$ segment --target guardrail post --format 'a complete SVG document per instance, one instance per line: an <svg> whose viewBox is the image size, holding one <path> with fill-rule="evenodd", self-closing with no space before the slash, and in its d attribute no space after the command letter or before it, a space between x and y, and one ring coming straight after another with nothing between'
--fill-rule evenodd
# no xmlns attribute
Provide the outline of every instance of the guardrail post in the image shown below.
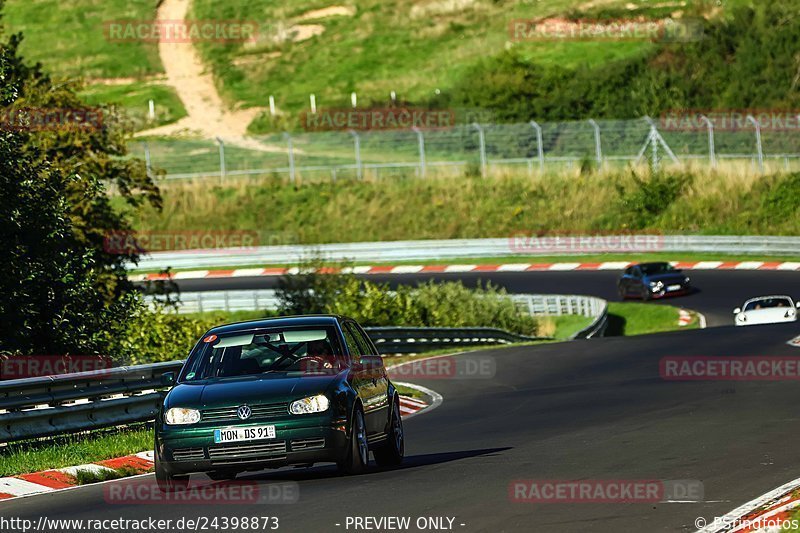
<svg viewBox="0 0 800 533"><path fill-rule="evenodd" d="M291 135L288 132L284 132L284 137L287 143L288 158L290 177L290 181L293 185L296 179L295 172L295 164L293 150L293 143Z"/></svg>
<svg viewBox="0 0 800 533"><path fill-rule="evenodd" d="M198 312L202 313L203 311L202 294L203 293L199 292L197 294L197 300Z"/></svg>
<svg viewBox="0 0 800 533"><path fill-rule="evenodd" d="M717 166L715 151L714 127L712 122L704 115L700 115L701 120L703 120L707 126L708 132L709 158L710 163L713 169Z"/></svg>
<svg viewBox="0 0 800 533"><path fill-rule="evenodd" d="M216 141L218 142L219 146L219 151L220 169L219 173L220 177L220 183L222 184L226 176L225 150L224 142L220 137L216 137Z"/></svg>
<svg viewBox="0 0 800 533"><path fill-rule="evenodd" d="M423 132L416 126L411 129L417 134L419 157L419 173L421 178L425 178L426 169L425 146Z"/></svg>
<svg viewBox="0 0 800 533"><path fill-rule="evenodd" d="M481 169L481 174L482 178L486 178L487 174L487 160L486 155L485 136L484 131L481 125L476 122L472 123L472 127L478 131L479 139L479 150Z"/></svg>
<svg viewBox="0 0 800 533"><path fill-rule="evenodd" d="M603 158L601 142L601 134L599 126L593 118L588 121L593 128L594 132L595 146L595 152L596 160L598 164L598 168L602 168L603 162Z"/></svg>
<svg viewBox="0 0 800 533"><path fill-rule="evenodd" d="M536 121L531 120L529 123L535 129L537 142L537 153L539 164L541 174L544 172L544 165L543 142L542 129Z"/></svg>
<svg viewBox="0 0 800 533"><path fill-rule="evenodd" d="M758 160L759 168L760 172L764 173L764 159L760 123L751 115L746 116L746 120L750 122L754 125L755 129L756 139L756 144Z"/></svg>
<svg viewBox="0 0 800 533"><path fill-rule="evenodd" d="M224 291L224 308L226 312L227 312L231 311L230 306L230 298L229 293L228 291Z"/></svg>
<svg viewBox="0 0 800 533"><path fill-rule="evenodd" d="M351 129L350 128L349 133L354 137L354 145L355 155L356 169L357 179L363 179L362 166L361 154L360 145L360 138L358 134L355 130Z"/></svg>

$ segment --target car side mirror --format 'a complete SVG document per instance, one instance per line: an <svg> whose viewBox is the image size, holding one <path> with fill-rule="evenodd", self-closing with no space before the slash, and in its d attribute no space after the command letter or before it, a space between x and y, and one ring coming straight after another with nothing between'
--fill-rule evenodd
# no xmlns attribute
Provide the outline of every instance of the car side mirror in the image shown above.
<svg viewBox="0 0 800 533"><path fill-rule="evenodd" d="M161 375L160 381L162 385L166 387L170 387L174 385L176 377L175 372L167 372Z"/></svg>
<svg viewBox="0 0 800 533"><path fill-rule="evenodd" d="M799 301L795 304L798 309L800 309L800 301Z"/></svg>
<svg viewBox="0 0 800 533"><path fill-rule="evenodd" d="M738 314L742 312L741 308L738 308L738 307L734 309L733 314Z"/></svg>

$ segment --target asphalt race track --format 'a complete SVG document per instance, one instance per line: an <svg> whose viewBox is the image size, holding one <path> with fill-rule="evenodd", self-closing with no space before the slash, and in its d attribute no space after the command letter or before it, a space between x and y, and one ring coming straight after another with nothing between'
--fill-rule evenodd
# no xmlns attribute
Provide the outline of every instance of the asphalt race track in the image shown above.
<svg viewBox="0 0 800 533"><path fill-rule="evenodd" d="M746 299L754 296L774 294L787 294L797 297L800 275L795 272L769 271L699 271L684 271L692 280L697 292L687 296L669 298L656 303L687 307L705 314L710 326L733 324L733 309L743 304ZM462 280L465 284L474 285L480 280L501 286L514 293L567 294L594 295L610 301L618 301L616 282L620 273L613 271L533 272L425 274L395 275L368 275L365 279L392 283L413 284L431 279L442 280ZM276 287L277 277L242 277L238 278L213 278L176 281L182 291L261 289Z"/></svg>
<svg viewBox="0 0 800 533"><path fill-rule="evenodd" d="M693 531L697 516L710 520L800 475L800 391L797 381L677 382L660 378L659 360L672 356L800 356L800 350L785 343L800 333L800 323L740 328L730 326L629 338L614 338L484 351L479 356L493 359L497 373L484 377L411 380L440 392L445 400L438 408L406 421L406 461L401 469L371 472L359 477L339 477L331 466L261 472L240 477L264 488L286 482L297 483L299 503L250 505L114 504L107 502L109 485L155 480L152 476L84 487L0 503L0 516L37 520L41 517L82 519L278 516L281 531L357 531L346 527L348 516L408 516L413 522L420 517L451 517L456 531L616 532ZM519 480L700 480L705 490L700 503L521 503L510 500L509 484ZM777 272L690 272L701 292L669 302L708 313L710 323L731 324L731 309L750 296L767 293L796 293L798 274ZM436 275L436 279L491 280L515 292L551 292L589 294L615 299L614 272L572 272L475 275ZM203 281L204 289L268 287L275 281L269 277ZM386 280L409 283L421 277L390 276ZM182 281L182 290L198 290L198 281Z"/></svg>

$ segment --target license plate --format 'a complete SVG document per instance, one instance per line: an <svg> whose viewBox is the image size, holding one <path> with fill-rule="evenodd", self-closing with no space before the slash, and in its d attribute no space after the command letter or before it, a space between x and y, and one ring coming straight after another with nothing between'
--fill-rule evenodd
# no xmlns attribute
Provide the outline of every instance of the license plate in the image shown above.
<svg viewBox="0 0 800 533"><path fill-rule="evenodd" d="M667 287L668 292L669 291L674 291L679 290L681 289L681 285L671 285Z"/></svg>
<svg viewBox="0 0 800 533"><path fill-rule="evenodd" d="M214 443L220 443L248 441L267 439L271 439L276 437L276 428L273 424L268 426L237 427L214 429Z"/></svg>

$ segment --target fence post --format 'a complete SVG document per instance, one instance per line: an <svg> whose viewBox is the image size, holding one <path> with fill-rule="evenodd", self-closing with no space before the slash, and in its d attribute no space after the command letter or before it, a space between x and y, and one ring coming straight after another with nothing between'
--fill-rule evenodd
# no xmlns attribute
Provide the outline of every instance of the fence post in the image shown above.
<svg viewBox="0 0 800 533"><path fill-rule="evenodd" d="M198 292L197 294L197 298L198 312L203 312L202 293L203 292Z"/></svg>
<svg viewBox="0 0 800 533"><path fill-rule="evenodd" d="M479 139L480 162L481 164L481 176L486 179L487 173L487 163L486 154L485 137L483 128L477 122L473 122L471 126L478 131Z"/></svg>
<svg viewBox="0 0 800 533"><path fill-rule="evenodd" d="M220 183L222 184L226 176L225 150L224 143L220 137L215 137L219 145L219 150L220 170L219 174L220 176Z"/></svg>
<svg viewBox="0 0 800 533"><path fill-rule="evenodd" d="M715 147L714 130L713 123L704 115L700 115L701 120L702 120L706 123L708 131L709 157L710 165L711 163L712 168L716 168L717 164L716 162Z"/></svg>
<svg viewBox="0 0 800 533"><path fill-rule="evenodd" d="M290 177L290 181L293 185L296 179L295 172L295 164L293 152L293 144L291 135L287 132L284 132L284 137L287 142L288 157Z"/></svg>
<svg viewBox="0 0 800 533"><path fill-rule="evenodd" d="M530 125L534 128L536 132L537 144L537 154L539 162L540 171L543 173L544 169L543 138L542 133L542 129L536 121L531 120Z"/></svg>
<svg viewBox="0 0 800 533"><path fill-rule="evenodd" d="M354 140L355 159L356 165L356 173L359 180L363 179L362 166L361 154L360 147L360 138L358 134L355 130L351 129L349 131L352 136L353 136Z"/></svg>
<svg viewBox="0 0 800 533"><path fill-rule="evenodd" d="M145 158L146 168L146 174L148 178L152 178L152 173L151 156L149 148L147 141L143 141L144 154Z"/></svg>
<svg viewBox="0 0 800 533"><path fill-rule="evenodd" d="M416 133L418 141L419 157L419 167L420 177L423 178L425 177L426 169L425 148L423 132L417 127L413 127L412 130Z"/></svg>
<svg viewBox="0 0 800 533"><path fill-rule="evenodd" d="M602 168L603 164L603 158L601 140L601 135L599 126L593 118L588 121L593 128L594 132L595 144L595 151L596 159L598 164L598 168Z"/></svg>
<svg viewBox="0 0 800 533"><path fill-rule="evenodd" d="M757 152L759 168L760 172L764 173L764 159L760 123L751 115L746 116L746 120L752 123L755 127Z"/></svg>

